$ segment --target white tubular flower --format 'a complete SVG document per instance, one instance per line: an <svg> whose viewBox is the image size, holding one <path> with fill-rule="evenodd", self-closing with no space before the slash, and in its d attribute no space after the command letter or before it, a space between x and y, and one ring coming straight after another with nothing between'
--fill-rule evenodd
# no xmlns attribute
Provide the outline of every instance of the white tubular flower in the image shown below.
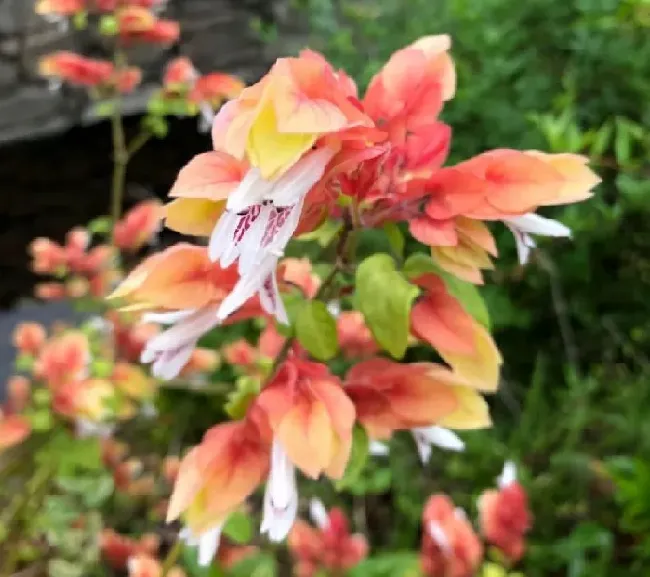
<svg viewBox="0 0 650 577"><path fill-rule="evenodd" d="M520 264L524 265L528 262L531 250L537 246L531 234L544 236L557 237L571 237L571 230L567 227L558 221L546 218L533 213L529 213L524 215L516 217L504 219L504 222L514 235Z"/></svg>
<svg viewBox="0 0 650 577"><path fill-rule="evenodd" d="M458 452L463 451L465 447L464 443L456 434L449 430L441 427L431 426L432 427L416 428L411 431L415 439L417 448L422 464L428 464L432 451L432 446L437 446L444 449Z"/></svg>

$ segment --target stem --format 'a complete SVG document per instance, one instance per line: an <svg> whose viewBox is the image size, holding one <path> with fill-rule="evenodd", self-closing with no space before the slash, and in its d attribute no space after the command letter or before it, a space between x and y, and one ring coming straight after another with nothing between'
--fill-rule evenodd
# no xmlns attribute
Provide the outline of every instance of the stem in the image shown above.
<svg viewBox="0 0 650 577"><path fill-rule="evenodd" d="M177 540L169 551L164 561L162 566L161 573L162 577L165 577L170 570L176 563L180 555L182 548L182 541Z"/></svg>
<svg viewBox="0 0 650 577"><path fill-rule="evenodd" d="M319 288L313 300L323 300L334 281L338 273L346 269L348 257L347 253L352 236L351 235L354 228L353 221L347 217L341 230L336 247L336 258L334 266ZM280 365L285 361L294 342L294 336L286 339L280 351L275 360L268 379L266 383L270 382Z"/></svg>
<svg viewBox="0 0 650 577"><path fill-rule="evenodd" d="M127 160L129 160L152 138L152 133L148 131L142 130L136 137L132 139L127 148Z"/></svg>
<svg viewBox="0 0 650 577"><path fill-rule="evenodd" d="M114 104L111 117L112 133L113 155L113 174L111 196L111 215L113 227L113 231L121 216L125 184L126 170L129 158L124 131L122 115L122 107L121 96L116 89L114 96ZM115 69L119 72L125 64L125 58L122 52L116 48L114 57ZM114 235L113 233L112 244L114 247Z"/></svg>

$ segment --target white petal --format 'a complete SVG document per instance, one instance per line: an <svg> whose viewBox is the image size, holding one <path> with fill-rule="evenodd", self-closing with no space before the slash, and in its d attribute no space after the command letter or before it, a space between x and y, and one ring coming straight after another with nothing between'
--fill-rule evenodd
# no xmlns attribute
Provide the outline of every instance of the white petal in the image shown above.
<svg viewBox="0 0 650 577"><path fill-rule="evenodd" d="M390 451L389 445L386 443L374 440L371 440L369 446L369 454L375 456L385 456L389 455Z"/></svg>
<svg viewBox="0 0 650 577"><path fill-rule="evenodd" d="M532 213L529 213L522 216L504 219L505 222L525 233L534 234L543 236L560 237L571 237L571 230L561 222Z"/></svg>
<svg viewBox="0 0 650 577"><path fill-rule="evenodd" d="M261 203L263 199L267 198L275 186L274 182L265 180L262 176L258 168L252 167L246 174L238 186L229 196L227 202L227 209L235 213L239 212L253 205Z"/></svg>
<svg viewBox="0 0 650 577"><path fill-rule="evenodd" d="M214 112L209 104L205 102L201 102L199 105L200 112L199 119L198 130L201 134L210 131L215 116Z"/></svg>
<svg viewBox="0 0 650 577"><path fill-rule="evenodd" d="M148 347L160 351L176 349L189 342L195 341L220 323L216 314L215 307L204 307L196 311L165 331L150 339Z"/></svg>
<svg viewBox="0 0 650 577"><path fill-rule="evenodd" d="M342 310L341 308L341 304L339 300L332 300L327 303L327 309L333 317L337 318L341 314Z"/></svg>
<svg viewBox="0 0 650 577"><path fill-rule="evenodd" d="M517 476L516 465L511 461L507 461L504 465L503 471L497 480L498 488L504 488L511 484L517 480Z"/></svg>
<svg viewBox="0 0 650 577"><path fill-rule="evenodd" d="M196 312L196 309L184 309L184 310L162 313L155 313L151 312L142 314L141 323L173 324L186 319Z"/></svg>
<svg viewBox="0 0 650 577"><path fill-rule="evenodd" d="M208 246L208 256L212 262L216 262L220 260L222 255L228 248L234 233L235 228L239 219L239 215L232 211L226 210L220 217L211 234Z"/></svg>
<svg viewBox="0 0 650 577"><path fill-rule="evenodd" d="M295 204L298 200L306 195L318 180L322 178L327 164L334 155L334 151L328 148L322 148L308 153L283 175L278 180L275 185L272 192L272 196L266 197L272 199L275 206L289 206Z"/></svg>
<svg viewBox="0 0 650 577"><path fill-rule="evenodd" d="M329 516L326 509L324 505L320 499L316 498L312 498L310 502L310 514L311 518L315 525L321 529L325 528L329 522Z"/></svg>
<svg viewBox="0 0 650 577"><path fill-rule="evenodd" d="M263 281L277 266L277 258L269 257L262 262L259 267L239 279L231 292L221 303L217 313L218 317L221 321L225 319L240 308L246 301L260 291Z"/></svg>
<svg viewBox="0 0 650 577"><path fill-rule="evenodd" d="M440 524L434 521L430 521L428 525L429 534L435 542L445 555L451 554L452 550L450 541Z"/></svg>
<svg viewBox="0 0 650 577"><path fill-rule="evenodd" d="M464 509L460 507L456 507L454 510L454 514L457 519L463 520L467 520L468 518L467 514Z"/></svg>
<svg viewBox="0 0 650 577"><path fill-rule="evenodd" d="M274 208L271 204L261 205L259 209L260 213L242 238L238 247L239 259L238 268L239 274L243 276L249 273L257 266L263 255L261 243L271 215ZM232 263L226 264L222 262L222 266L228 266Z"/></svg>
<svg viewBox="0 0 650 577"><path fill-rule="evenodd" d="M277 281L276 272L274 269L264 280L259 290L260 299L260 303L265 312L275 316L279 323L289 325L289 320L279 291Z"/></svg>
<svg viewBox="0 0 650 577"><path fill-rule="evenodd" d="M198 536L198 564L203 567L210 565L216 554L219 546L222 528L221 524Z"/></svg>
<svg viewBox="0 0 650 577"><path fill-rule="evenodd" d="M274 440L272 447L271 460L271 468L264 496L263 515L260 531L267 534L270 540L274 542L280 542L287 536L293 525L297 514L298 502L298 497L295 468L289 459L284 448L278 440Z"/></svg>
<svg viewBox="0 0 650 577"><path fill-rule="evenodd" d="M431 444L447 450L456 451L463 451L465 447L464 442L453 432L445 428L434 426L414 429L414 435L420 435Z"/></svg>
<svg viewBox="0 0 650 577"><path fill-rule="evenodd" d="M416 444L417 451L422 465L426 465L429 461L431 456L432 450L431 444L425 438L420 435L413 433Z"/></svg>
<svg viewBox="0 0 650 577"><path fill-rule="evenodd" d="M510 225L507 225L510 229L515 239L519 263L523 265L528 263L531 251L536 245L534 241L530 235L524 233Z"/></svg>
<svg viewBox="0 0 650 577"><path fill-rule="evenodd" d="M196 341L192 341L176 349L159 352L153 363L151 371L154 377L163 380L170 380L176 377L189 360L196 345Z"/></svg>

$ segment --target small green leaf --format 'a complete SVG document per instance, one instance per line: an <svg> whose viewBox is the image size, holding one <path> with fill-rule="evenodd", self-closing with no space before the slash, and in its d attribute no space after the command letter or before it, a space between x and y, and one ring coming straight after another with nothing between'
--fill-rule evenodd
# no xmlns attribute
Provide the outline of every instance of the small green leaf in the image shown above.
<svg viewBox="0 0 650 577"><path fill-rule="evenodd" d="M343 226L341 221L331 220L326 220L320 227L310 232L303 234L295 239L299 241L314 241L323 247L328 246L337 235Z"/></svg>
<svg viewBox="0 0 650 577"><path fill-rule="evenodd" d="M17 355L15 363L15 369L20 372L31 372L34 364L34 356L24 353Z"/></svg>
<svg viewBox="0 0 650 577"><path fill-rule="evenodd" d="M614 148L616 160L619 165L625 166L630 162L631 156L631 150L632 138L628 127L622 118L616 118L616 132L614 142Z"/></svg>
<svg viewBox="0 0 650 577"><path fill-rule="evenodd" d="M356 292L355 296L357 307L362 313L376 341L395 358L399 359L404 356L408 343L411 306L420 291L406 279L403 274L396 270L394 261L389 255L380 253L367 258L359 265L356 275Z"/></svg>
<svg viewBox="0 0 650 577"><path fill-rule="evenodd" d="M456 298L467 312L478 322L488 329L490 329L490 315L484 300L477 287L470 283L461 280L449 274L444 274L443 279L450 294Z"/></svg>
<svg viewBox="0 0 650 577"><path fill-rule="evenodd" d="M353 485L360 477L367 463L369 452L369 440L364 428L358 425L353 429L353 440L351 452L347 467L343 478L336 482L335 487L338 492Z"/></svg>
<svg viewBox="0 0 650 577"><path fill-rule="evenodd" d="M610 144L613 131L613 126L610 122L606 122L594 135L589 150L590 157L601 157L609 145Z"/></svg>
<svg viewBox="0 0 650 577"><path fill-rule="evenodd" d="M229 516L223 530L224 534L233 541L239 544L244 544L249 542L253 536L253 526L251 517L242 511L237 511Z"/></svg>
<svg viewBox="0 0 650 577"><path fill-rule="evenodd" d="M47 431L51 429L53 425L52 415L50 411L49 407L44 407L33 412L27 415L32 429L35 431Z"/></svg>
<svg viewBox="0 0 650 577"><path fill-rule="evenodd" d="M235 386L235 390L229 393L227 402L224 408L230 417L234 419L239 419L244 417L247 411L249 406L259 393L260 389L260 383L259 379L254 377L245 376L237 379Z"/></svg>
<svg viewBox="0 0 650 577"><path fill-rule="evenodd" d="M114 113L115 107L115 102L111 100L101 102L97 103L93 109L94 115L101 118L105 118L110 117Z"/></svg>
<svg viewBox="0 0 650 577"><path fill-rule="evenodd" d="M92 362L91 371L94 376L98 378L108 378L112 375L114 368L113 364L111 361L103 359L97 359Z"/></svg>
<svg viewBox="0 0 650 577"><path fill-rule="evenodd" d="M430 255L423 253L414 253L409 256L403 266L403 272L408 279L413 279L425 274L431 273L440 274L441 269L435 264Z"/></svg>
<svg viewBox="0 0 650 577"><path fill-rule="evenodd" d="M275 577L278 573L277 561L273 555L268 553L263 553L247 557L232 566L228 572L228 577Z"/></svg>
<svg viewBox="0 0 650 577"><path fill-rule="evenodd" d="M305 301L298 312L295 324L296 335L301 345L315 358L322 361L328 360L334 357L338 351L337 329L336 322L322 301Z"/></svg>
<svg viewBox="0 0 650 577"><path fill-rule="evenodd" d="M99 31L101 35L108 36L114 36L118 34L119 30L117 19L112 15L102 15L99 21Z"/></svg>
<svg viewBox="0 0 650 577"><path fill-rule="evenodd" d="M386 233L391 249L399 259L403 259L405 244L405 238L398 226L393 222L385 222L384 231Z"/></svg>
<svg viewBox="0 0 650 577"><path fill-rule="evenodd" d="M154 114L150 114L143 119L143 125L145 129L149 131L158 138L163 138L167 135L168 131L168 124L166 119L161 115Z"/></svg>
<svg viewBox="0 0 650 577"><path fill-rule="evenodd" d="M99 217L91 221L88 226L88 230L93 234L109 234L112 229L112 221L110 217Z"/></svg>
<svg viewBox="0 0 650 577"><path fill-rule="evenodd" d="M87 28L88 24L88 12L84 10L74 14L72 19L73 25L76 30L83 30Z"/></svg>

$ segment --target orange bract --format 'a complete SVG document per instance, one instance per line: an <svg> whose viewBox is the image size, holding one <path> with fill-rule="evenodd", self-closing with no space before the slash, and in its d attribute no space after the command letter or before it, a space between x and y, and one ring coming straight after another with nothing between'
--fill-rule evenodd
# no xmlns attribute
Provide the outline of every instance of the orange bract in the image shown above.
<svg viewBox="0 0 650 577"><path fill-rule="evenodd" d="M350 454L355 413L354 406L342 388L338 379L329 373L325 365L297 360L289 360L284 363L273 379L263 390L256 403L265 413L276 438L281 442L292 462L308 476L316 478L323 472L332 478L340 478L343 474Z"/></svg>

